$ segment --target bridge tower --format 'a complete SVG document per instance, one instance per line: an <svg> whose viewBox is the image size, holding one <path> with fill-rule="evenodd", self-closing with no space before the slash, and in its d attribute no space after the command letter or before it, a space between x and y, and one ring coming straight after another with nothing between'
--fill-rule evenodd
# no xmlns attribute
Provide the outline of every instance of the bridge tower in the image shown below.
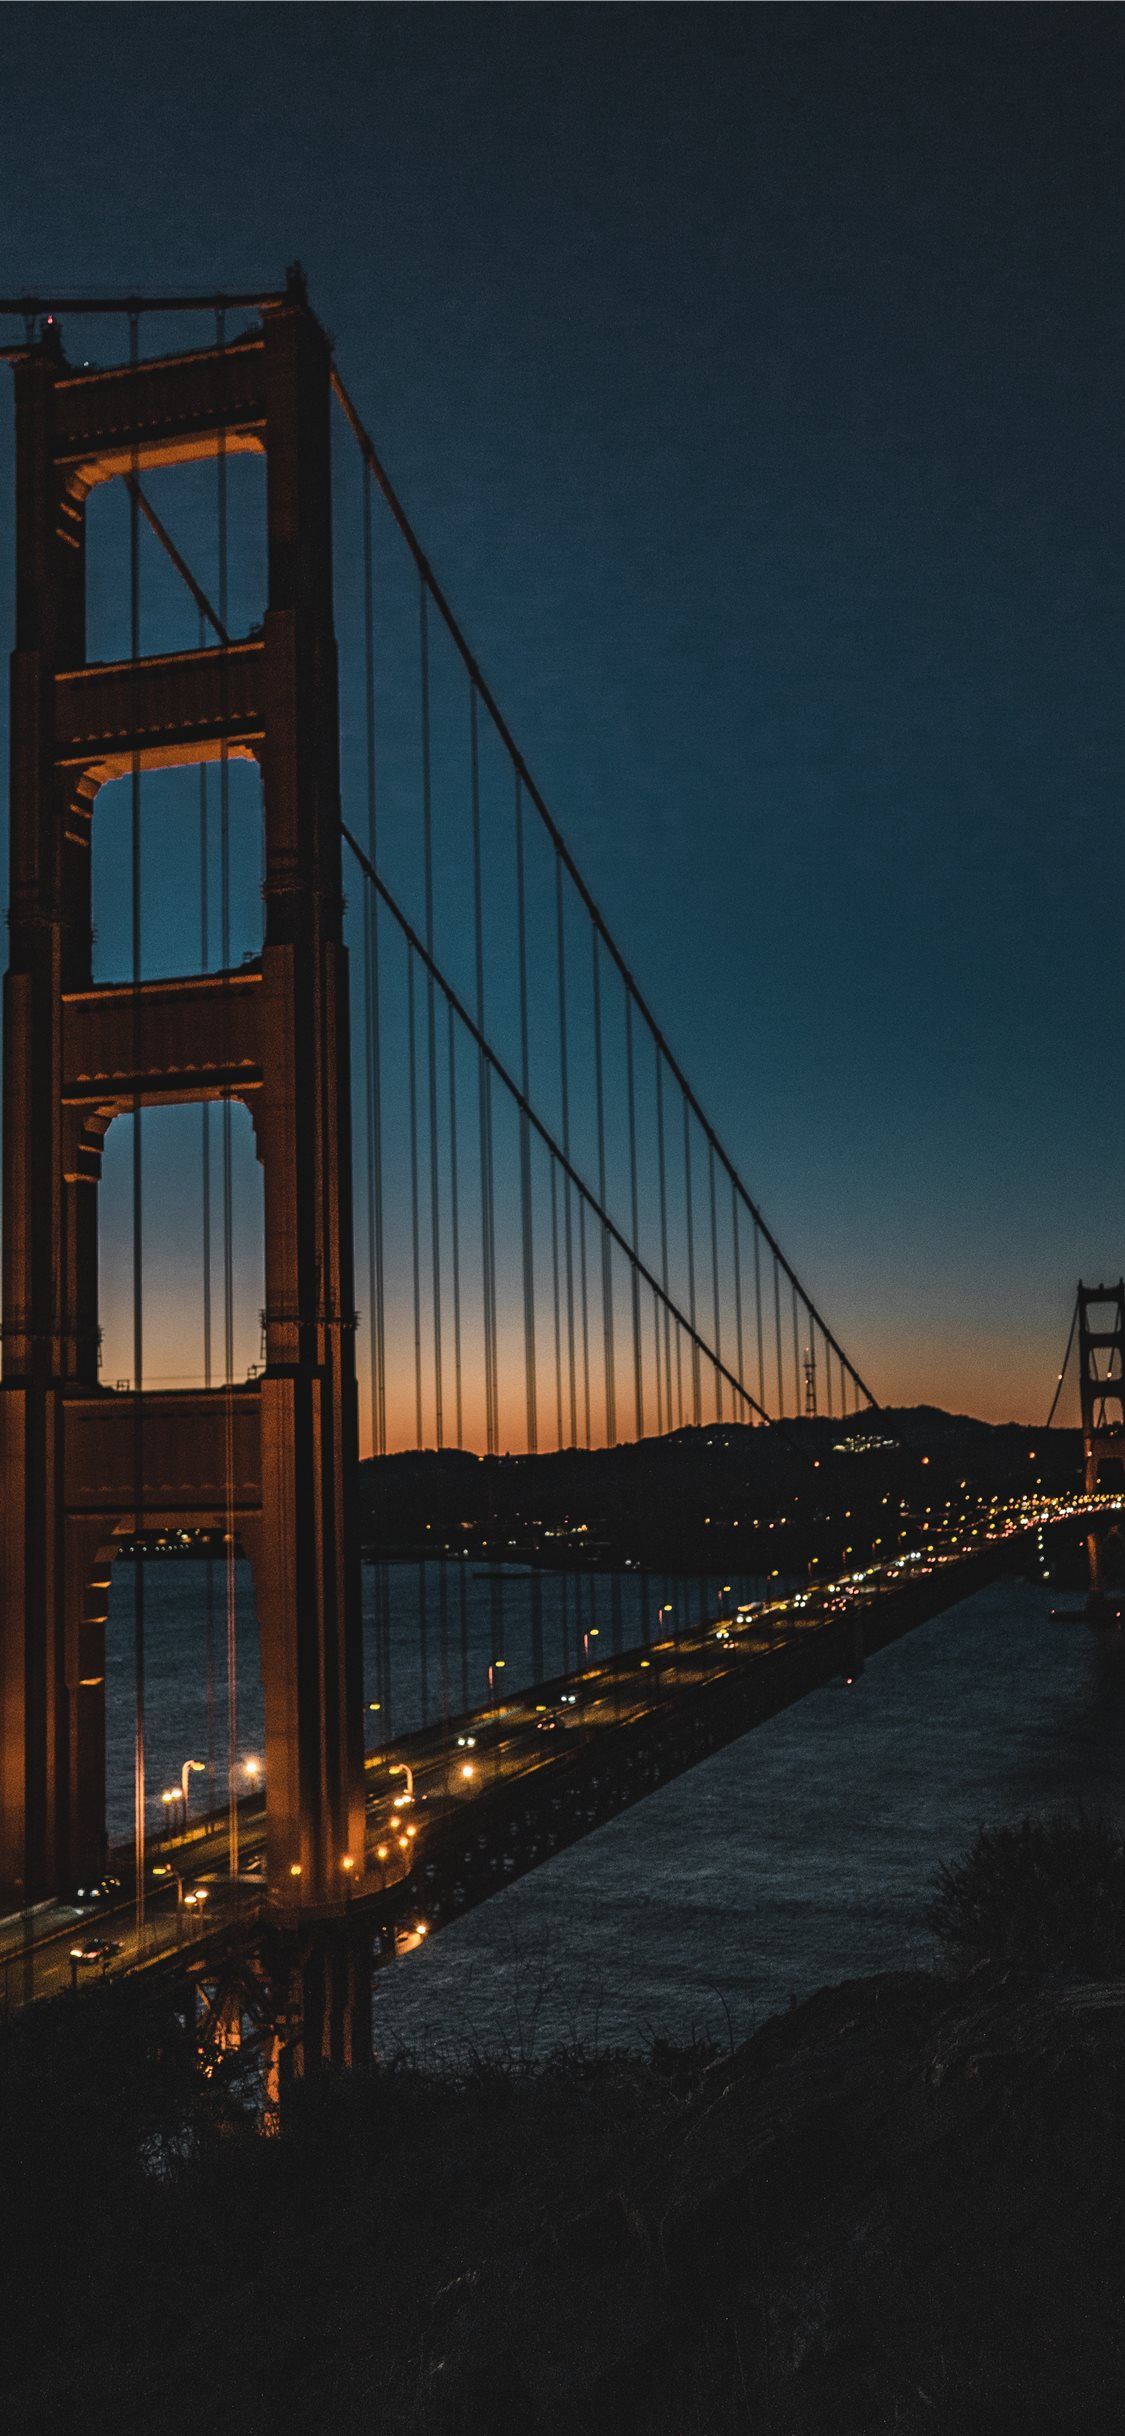
<svg viewBox="0 0 1125 2436"><path fill-rule="evenodd" d="M1084 1458L1084 1488L1089 1496L1098 1486L1100 1466L1104 1459L1125 1465L1125 1280L1113 1286L1078 1287L1079 1357L1080 1402ZM1102 1595L1101 1542L1092 1527L1087 1537L1091 1600L1096 1603Z"/></svg>
<svg viewBox="0 0 1125 2436"><path fill-rule="evenodd" d="M50 327L15 363L17 637L11 672L11 891L3 1073L3 1368L0 1389L0 1902L29 1902L100 1866L104 1845L104 1695L107 1562L141 1509L147 1528L234 1526L255 1575L266 1715L267 1863L271 1894L287 1908L331 1910L364 1852L359 1556L351 1508L357 1444L350 1184L348 1015L342 908L336 666L331 577L329 348L295 275L256 329L230 343L99 371L69 367ZM113 1117L149 1105L231 1097L250 1108L265 1185L265 1372L234 1390L114 1392L98 1382L97 1197L104 1137ZM265 826L264 947L254 963L212 977L97 988L92 982L90 843L99 788L127 773L226 756L260 762ZM95 484L225 452L264 451L267 466L268 606L260 634L231 645L98 666L85 662L85 503Z"/></svg>

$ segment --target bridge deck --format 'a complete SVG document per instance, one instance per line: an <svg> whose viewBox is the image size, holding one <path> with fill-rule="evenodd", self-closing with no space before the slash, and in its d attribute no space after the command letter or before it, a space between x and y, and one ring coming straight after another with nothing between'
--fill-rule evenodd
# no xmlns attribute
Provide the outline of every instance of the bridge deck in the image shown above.
<svg viewBox="0 0 1125 2436"><path fill-rule="evenodd" d="M366 1925L383 1956L404 1949L700 1759L836 1675L852 1673L870 1654L1025 1558L1037 1524L1021 1513L980 1546L826 1587L814 1603L801 1594L553 1680L505 1701L415 1732L368 1758L366 1875L342 1887L340 1913ZM228 1944L252 1944L267 1919L286 1916L264 1884L264 1802L259 1793L239 1803L239 1877L228 1877L228 1815L207 1816L154 1851L143 1930L138 1933L126 1854L117 1855L123 1896L95 1913L57 1902L0 1925L0 2002L5 2012L72 1986L71 1947L100 1935L120 1948L107 1965L113 1977L153 1970L184 1978ZM1077 1502L1049 1517L1056 1523L1088 1509Z"/></svg>

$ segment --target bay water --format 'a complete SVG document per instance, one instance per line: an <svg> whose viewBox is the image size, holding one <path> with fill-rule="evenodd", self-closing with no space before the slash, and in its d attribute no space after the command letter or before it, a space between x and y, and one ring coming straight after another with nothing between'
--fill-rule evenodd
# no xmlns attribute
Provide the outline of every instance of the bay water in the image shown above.
<svg viewBox="0 0 1125 2436"><path fill-rule="evenodd" d="M650 2038L738 2040L792 1999L852 1976L924 1965L932 1952L925 1914L936 1868L964 1851L978 1827L1063 1808L1125 1819L1125 1652L1118 1634L1051 1620L1052 1605L1076 1605L1048 1586L1008 1579L993 1583L876 1656L851 1686L828 1685L704 1762L376 1974L377 2047L449 2060L468 2054L541 2055L560 2045L644 2045ZM435 1565L365 1568L367 1680L390 1695L397 1730L441 1712L441 1692L459 1708L463 1668L472 1700L482 1701L499 1628L506 1644L506 1689L531 1680L532 1645L540 1633L548 1667L582 1654L582 1632L633 1642L672 1628L657 1610L671 1605L685 1622L715 1612L724 1585L591 1576L579 1584L547 1576L533 1596L527 1575L481 1576ZM206 1566L188 1559L146 1567L146 1717L150 1792L178 1781L183 1757L206 1757ZM132 1761L130 1567L121 1564L106 1646L110 1833L130 1832ZM261 1700L249 1575L238 1566L239 1751L260 1751ZM214 1566L212 1588L219 1685L212 1739L227 1753L225 1568ZM369 1743L384 1739L386 1710L368 1709Z"/></svg>

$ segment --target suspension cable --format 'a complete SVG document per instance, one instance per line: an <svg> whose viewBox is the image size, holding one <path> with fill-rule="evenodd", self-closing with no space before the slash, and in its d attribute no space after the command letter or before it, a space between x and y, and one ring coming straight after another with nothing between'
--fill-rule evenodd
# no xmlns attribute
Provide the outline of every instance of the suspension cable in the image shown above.
<svg viewBox="0 0 1125 2436"><path fill-rule="evenodd" d="M786 1277L805 1295L805 1291L697 1098L588 887L524 759L426 557L339 372L333 364L332 388L360 452L364 456L475 690L544 827L558 858L671 1072L700 1127ZM861 1395L874 1407L878 1401L817 1311L826 1339L835 1348Z"/></svg>
<svg viewBox="0 0 1125 2436"><path fill-rule="evenodd" d="M1049 1429L1052 1425L1061 1394L1074 1342L1079 1307L1077 1297L1072 1312L1063 1365L1060 1370L1054 1394L1044 1428Z"/></svg>
<svg viewBox="0 0 1125 2436"><path fill-rule="evenodd" d="M615 1243L629 1261L635 1263L645 1284L655 1292L697 1355L713 1363L715 1354L666 1292L644 1260L633 1249L624 1234L574 1166L535 1109L526 1102L518 1084L442 971L427 955L426 947L347 825L342 823L340 832L369 883L377 891L406 943L408 954L429 971L466 1032L479 1049L490 1073L494 1073L517 1108L526 1108L532 1130L546 1146L561 1177L600 1224L608 1229ZM725 1383L767 1424L772 1418L724 1362L720 1366Z"/></svg>

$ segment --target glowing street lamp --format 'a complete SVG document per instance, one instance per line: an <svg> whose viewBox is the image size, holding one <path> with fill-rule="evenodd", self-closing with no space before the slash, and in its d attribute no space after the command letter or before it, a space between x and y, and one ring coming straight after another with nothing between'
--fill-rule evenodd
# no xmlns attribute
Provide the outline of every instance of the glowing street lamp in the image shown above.
<svg viewBox="0 0 1125 2436"><path fill-rule="evenodd" d="M189 1787L191 1775L195 1773L206 1773L205 1762L189 1759L183 1763L181 1771L181 1794L183 1809L183 1824L186 1829L188 1819Z"/></svg>

